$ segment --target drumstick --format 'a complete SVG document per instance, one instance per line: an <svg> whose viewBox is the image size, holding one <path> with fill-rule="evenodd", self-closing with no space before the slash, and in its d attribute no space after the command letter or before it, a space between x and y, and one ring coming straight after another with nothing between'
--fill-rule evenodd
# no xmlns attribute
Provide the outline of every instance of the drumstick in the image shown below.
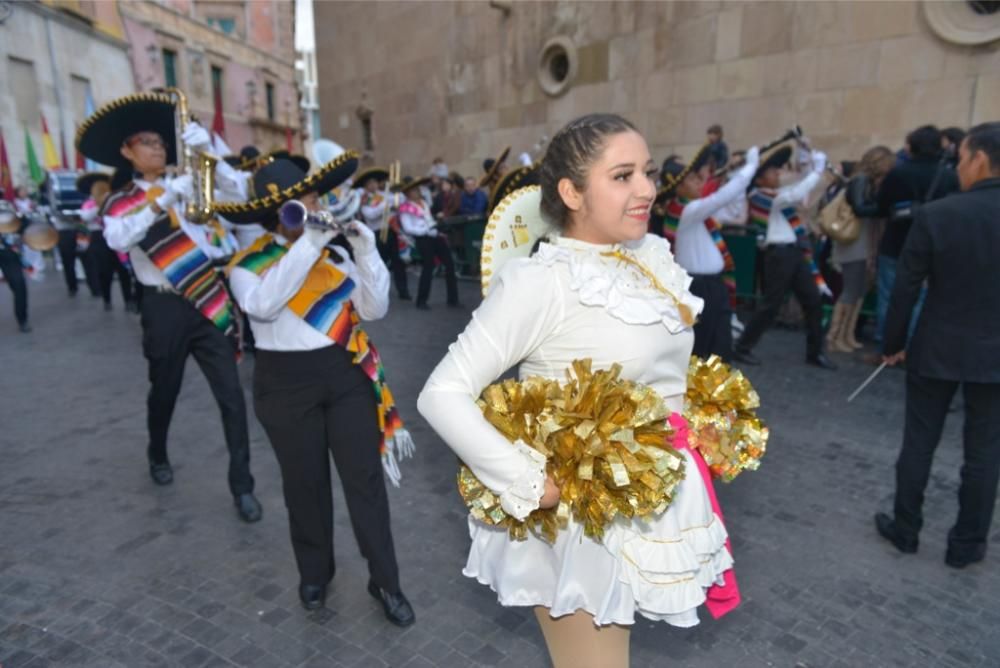
<svg viewBox="0 0 1000 668"><path fill-rule="evenodd" d="M887 362L883 361L855 391L847 398L847 402L851 402L887 367Z"/></svg>

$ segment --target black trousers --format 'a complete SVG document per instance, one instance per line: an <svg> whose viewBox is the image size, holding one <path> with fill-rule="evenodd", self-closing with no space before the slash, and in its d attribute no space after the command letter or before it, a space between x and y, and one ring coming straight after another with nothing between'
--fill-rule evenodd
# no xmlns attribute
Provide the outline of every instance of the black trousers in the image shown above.
<svg viewBox="0 0 1000 668"><path fill-rule="evenodd" d="M339 473L354 534L375 584L392 593L399 592L398 569L391 532L389 506L379 448L381 439L372 382L352 360L352 354L337 345L316 350L295 352L256 351L254 377L254 403L256 414L267 433L280 465L293 547L302 584L325 585L334 575L332 486L329 459L331 454Z"/></svg>
<svg viewBox="0 0 1000 668"><path fill-rule="evenodd" d="M377 248L381 257L388 265L393 277L397 292L400 297L408 297L409 293L408 286L408 279L405 264L400 256L398 236L394 229L389 228L385 242L382 241L382 231L375 232Z"/></svg>
<svg viewBox="0 0 1000 668"><path fill-rule="evenodd" d="M89 252L79 255L77 247L77 233L75 229L58 231L58 250L63 267L64 278L70 294L76 294L78 289L78 279L76 273L76 261L78 254L83 265L87 284L93 296L99 295L98 278L96 264L93 260L93 254Z"/></svg>
<svg viewBox="0 0 1000 668"><path fill-rule="evenodd" d="M130 271L121 261L116 253L107 244L102 231L92 231L89 252L93 253L97 270L100 295L106 304L111 304L111 289L114 277L118 277L123 300L126 304L136 299L133 290L133 283Z"/></svg>
<svg viewBox="0 0 1000 668"><path fill-rule="evenodd" d="M436 258L440 259L445 268L446 273L447 301L450 305L458 302L457 280L454 263L447 241L441 236L437 235L415 237L416 247L421 256L422 266L416 304L426 304L430 294Z"/></svg>
<svg viewBox="0 0 1000 668"><path fill-rule="evenodd" d="M691 293L705 301L704 307L694 328L695 340L692 354L705 359L715 353L725 361L729 361L732 355L732 312L729 291L724 282L722 273L713 275L692 275Z"/></svg>
<svg viewBox="0 0 1000 668"><path fill-rule="evenodd" d="M990 528L1000 476L1000 384L961 383L963 390L965 421L963 427L964 462L960 472L959 509L957 520L949 534L949 548L956 552L969 554L985 545ZM940 440L947 412L960 382L923 377L911 371L907 375L905 423L903 443L896 466L896 491L894 509L897 526L905 535L916 536L923 525L922 506L935 450Z"/></svg>
<svg viewBox="0 0 1000 668"><path fill-rule="evenodd" d="M7 282L9 287L13 294L15 316L18 323L22 325L27 323L28 315L28 300L26 282L21 257L16 253L6 248L0 247L0 271Z"/></svg>
<svg viewBox="0 0 1000 668"><path fill-rule="evenodd" d="M764 250L763 301L750 320L735 347L742 351L751 351L778 315L786 294L790 289L804 311L807 339L807 357L813 357L822 353L822 300L809 266L804 260L802 250L795 244L769 246Z"/></svg>
<svg viewBox="0 0 1000 668"><path fill-rule="evenodd" d="M151 385L147 400L149 441L148 456L152 462L167 462L167 435L175 404L182 385L185 363L189 354L193 355L207 380L221 413L225 438L230 457L228 479L233 496L254 491L254 481L249 468L250 457L246 405L237 370L234 343L180 295L159 292L147 286L142 304L141 321L143 332L143 350L148 363L149 378Z"/></svg>

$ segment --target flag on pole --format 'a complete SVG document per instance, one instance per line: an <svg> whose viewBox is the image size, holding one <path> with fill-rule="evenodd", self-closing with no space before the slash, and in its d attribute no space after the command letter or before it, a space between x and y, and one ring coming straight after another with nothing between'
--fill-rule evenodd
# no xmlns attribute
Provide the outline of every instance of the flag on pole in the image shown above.
<svg viewBox="0 0 1000 668"><path fill-rule="evenodd" d="M65 142L61 136L60 150L61 156L61 164L63 169L69 169L69 165L66 151Z"/></svg>
<svg viewBox="0 0 1000 668"><path fill-rule="evenodd" d="M0 190L2 190L3 199L13 202L15 198L14 186L5 143L2 133L0 131Z"/></svg>
<svg viewBox="0 0 1000 668"><path fill-rule="evenodd" d="M58 155L56 151L54 143L50 134L45 120L44 115L40 114L42 130L43 154L43 158L44 164L47 169L58 169L61 163Z"/></svg>
<svg viewBox="0 0 1000 668"><path fill-rule="evenodd" d="M44 171L39 163L27 128L25 128L25 145L26 157L30 179L36 184L41 184L45 177Z"/></svg>
<svg viewBox="0 0 1000 668"><path fill-rule="evenodd" d="M212 132L216 134L220 137L225 138L225 125L222 106L222 91L218 82L213 82L213 92L214 114L212 126Z"/></svg>
<svg viewBox="0 0 1000 668"><path fill-rule="evenodd" d="M83 154L77 149L75 153L75 168L79 171L95 171L88 168L87 161Z"/></svg>

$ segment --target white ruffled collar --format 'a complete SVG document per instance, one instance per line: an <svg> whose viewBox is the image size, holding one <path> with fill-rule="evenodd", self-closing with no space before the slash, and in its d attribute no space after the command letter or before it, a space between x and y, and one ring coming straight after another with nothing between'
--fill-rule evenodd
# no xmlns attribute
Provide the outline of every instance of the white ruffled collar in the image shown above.
<svg viewBox="0 0 1000 668"><path fill-rule="evenodd" d="M660 322L674 335L688 328L682 321L674 300L652 286L648 278L636 268L615 258L602 255L619 251L631 256L645 267L665 287L695 314L701 313L704 301L688 292L692 278L674 261L668 242L660 237L646 235L643 239L615 244L595 244L554 235L546 243L541 243L535 258L549 266L556 262L563 262L568 266L570 278L569 288L576 292L582 305L603 307L613 316L629 324L652 324Z"/></svg>

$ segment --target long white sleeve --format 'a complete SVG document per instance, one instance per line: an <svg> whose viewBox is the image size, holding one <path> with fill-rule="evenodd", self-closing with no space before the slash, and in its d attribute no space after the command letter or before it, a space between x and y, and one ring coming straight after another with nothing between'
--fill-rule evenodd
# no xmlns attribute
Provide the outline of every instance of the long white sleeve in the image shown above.
<svg viewBox="0 0 1000 668"><path fill-rule="evenodd" d="M390 275L376 248L363 256L355 254L354 263L358 279L354 290L351 294L351 299L361 319L368 321L381 319L387 314L389 306ZM345 256L346 252L334 247L336 251Z"/></svg>
<svg viewBox="0 0 1000 668"><path fill-rule="evenodd" d="M404 232L412 236L424 236L429 235L436 222L429 215L423 207L420 207L420 216L408 211L409 207L401 207L399 214L400 223Z"/></svg>
<svg viewBox="0 0 1000 668"><path fill-rule="evenodd" d="M729 181L715 192L705 197L694 200L685 205L679 223L679 228L704 223L705 219L712 217L721 209L740 197L746 198L746 190L757 168L757 163L743 165L733 176Z"/></svg>
<svg viewBox="0 0 1000 668"><path fill-rule="evenodd" d="M319 258L321 253L311 241L304 236L295 242L284 256L261 277L249 270L241 267L234 268L230 276L230 287L239 305L249 315L262 321L275 321L292 298L302 286L312 267Z"/></svg>
<svg viewBox="0 0 1000 668"><path fill-rule="evenodd" d="M157 219L157 215L149 205L136 212L125 216L104 216L104 234L106 242L111 249L120 252L127 252L144 238L149 228Z"/></svg>
<svg viewBox="0 0 1000 668"><path fill-rule="evenodd" d="M237 170L220 158L215 167L215 198L220 201L229 201L244 202L248 199L249 181L252 175L251 173Z"/></svg>
<svg viewBox="0 0 1000 668"><path fill-rule="evenodd" d="M792 185L783 187L779 189L774 201L774 208L778 208L783 204L797 205L803 202L820 180L821 176L821 172L812 171L812 172L796 183Z"/></svg>
<svg viewBox="0 0 1000 668"><path fill-rule="evenodd" d="M521 519L536 508L543 491L544 462L535 451L522 444L512 444L485 419L475 402L484 388L530 354L551 334L557 330L563 318L563 297L556 272L530 260L516 260L508 263L497 280L497 284L472 316L472 320L431 375L418 398L418 410L439 435L472 470L483 484L500 496L501 504L508 513Z"/></svg>

